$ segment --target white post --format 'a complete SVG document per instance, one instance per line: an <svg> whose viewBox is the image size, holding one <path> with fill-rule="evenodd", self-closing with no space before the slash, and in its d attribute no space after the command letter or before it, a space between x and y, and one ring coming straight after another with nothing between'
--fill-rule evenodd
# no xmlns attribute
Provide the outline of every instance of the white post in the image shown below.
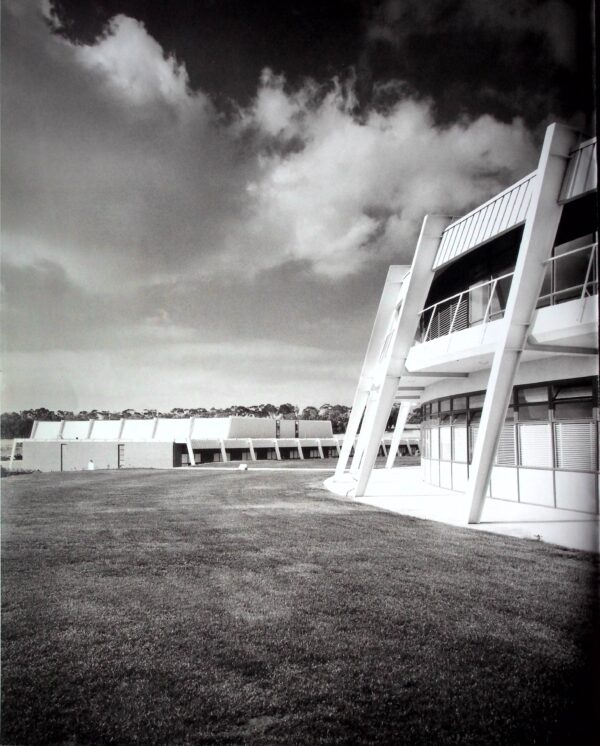
<svg viewBox="0 0 600 746"><path fill-rule="evenodd" d="M399 410L396 424L391 443L385 468L389 469L393 467L407 420L412 407L412 402L402 401Z"/></svg>
<svg viewBox="0 0 600 746"><path fill-rule="evenodd" d="M255 452L253 445L253 442L251 438L247 438L248 446L252 462L257 460Z"/></svg>
<svg viewBox="0 0 600 746"><path fill-rule="evenodd" d="M487 387L466 493L470 506L468 523L476 523L480 521L498 442L508 406L518 365L529 334L529 330L543 282L546 261L551 253L563 207L557 201L569 155L575 143L575 133L564 126L553 124L547 130L539 162L504 317L503 335L495 351Z"/></svg>
<svg viewBox="0 0 600 746"><path fill-rule="evenodd" d="M15 457L16 453L16 449L17 441L16 439L13 439L9 464L9 469L12 470Z"/></svg>
<svg viewBox="0 0 600 746"><path fill-rule="evenodd" d="M298 454L299 454L299 458L300 460L304 460L304 455L302 449L301 442L300 444L300 439L296 439Z"/></svg>
<svg viewBox="0 0 600 746"><path fill-rule="evenodd" d="M410 276L404 294L403 302L389 353L379 374L381 378L376 383L373 405L373 414L368 424L368 440L358 468L355 497L363 496L376 459L378 450L395 397L400 379L405 369L406 359L415 339L420 313L425 303L434 275L433 265L444 231L451 219L445 216L435 216L427 215L424 220L414 256Z"/></svg>
<svg viewBox="0 0 600 746"><path fill-rule="evenodd" d="M278 442L277 439L274 439L274 447L276 455L276 460L281 461L281 455Z"/></svg>
<svg viewBox="0 0 600 746"><path fill-rule="evenodd" d="M195 460L192 443L190 438L188 438L186 443L187 447L188 454L189 460L191 466L195 466Z"/></svg>
<svg viewBox="0 0 600 746"><path fill-rule="evenodd" d="M228 462L228 460L226 448L223 440L221 438L220 443L220 448L223 462Z"/></svg>
<svg viewBox="0 0 600 746"><path fill-rule="evenodd" d="M324 459L324 453L323 451L321 439L317 439L317 445L320 459Z"/></svg>

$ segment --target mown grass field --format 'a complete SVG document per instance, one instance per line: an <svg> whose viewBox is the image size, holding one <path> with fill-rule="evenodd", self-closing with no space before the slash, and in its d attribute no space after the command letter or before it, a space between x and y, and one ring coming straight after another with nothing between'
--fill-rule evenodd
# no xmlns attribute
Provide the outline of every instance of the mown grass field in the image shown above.
<svg viewBox="0 0 600 746"><path fill-rule="evenodd" d="M322 473L178 470L21 475L2 479L2 744L578 744L595 743L593 708L597 705L594 681L597 671L597 567L591 556L546 545L406 518L329 497L321 488Z"/></svg>

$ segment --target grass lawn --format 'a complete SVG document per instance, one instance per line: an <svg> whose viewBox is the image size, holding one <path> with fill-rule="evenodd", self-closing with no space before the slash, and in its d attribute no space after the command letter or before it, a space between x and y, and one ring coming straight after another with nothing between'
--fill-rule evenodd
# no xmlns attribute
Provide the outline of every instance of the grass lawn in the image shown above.
<svg viewBox="0 0 600 746"><path fill-rule="evenodd" d="M497 744L593 744L591 706L596 703L592 679L598 665L593 642L597 629L597 566L589 555L536 543L417 520L334 499L321 489L322 473L178 470L30 474L2 479L2 744Z"/></svg>

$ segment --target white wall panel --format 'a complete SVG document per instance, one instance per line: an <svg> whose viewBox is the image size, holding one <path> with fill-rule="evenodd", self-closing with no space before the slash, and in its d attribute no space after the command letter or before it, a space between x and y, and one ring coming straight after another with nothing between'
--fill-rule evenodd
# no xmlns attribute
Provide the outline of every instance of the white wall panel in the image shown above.
<svg viewBox="0 0 600 746"><path fill-rule="evenodd" d="M520 502L524 503L528 503L553 507L554 501L553 473L551 470L537 469L526 469L520 468L519 475Z"/></svg>
<svg viewBox="0 0 600 746"><path fill-rule="evenodd" d="M519 501L518 482L518 478L517 469L508 467L495 466L492 471L491 484L491 496L496 498L515 501Z"/></svg>
<svg viewBox="0 0 600 746"><path fill-rule="evenodd" d="M452 464L449 462L439 461L440 486L447 489L452 489Z"/></svg>
<svg viewBox="0 0 600 746"><path fill-rule="evenodd" d="M466 491L468 476L468 468L466 464L458 463L452 463L452 471L453 489L462 492Z"/></svg>
<svg viewBox="0 0 600 746"><path fill-rule="evenodd" d="M555 475L556 483L556 491L557 507L560 508L583 511L591 513L596 513L598 509L596 490L596 475L591 473L561 471L557 471Z"/></svg>

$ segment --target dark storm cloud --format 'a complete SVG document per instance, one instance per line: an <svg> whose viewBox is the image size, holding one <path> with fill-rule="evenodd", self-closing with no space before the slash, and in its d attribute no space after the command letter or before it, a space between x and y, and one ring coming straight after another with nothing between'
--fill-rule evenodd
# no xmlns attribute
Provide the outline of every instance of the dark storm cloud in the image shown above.
<svg viewBox="0 0 600 746"><path fill-rule="evenodd" d="M477 116L487 112L507 122L519 113L532 128L554 118L567 119L580 126L593 128L591 117L594 105L591 22L593 13L591 0L506 0L502 2L485 2L481 0L386 0L373 8L368 33L371 44L366 53L366 66L373 83L395 77L408 82L414 92L434 99L437 119L446 123L462 116Z"/></svg>
<svg viewBox="0 0 600 746"><path fill-rule="evenodd" d="M232 100L245 106L253 99L257 77L266 66L284 75L294 87L309 77L321 82L354 69L357 77L356 88L361 106L388 100L390 80L404 83L415 97L432 97L438 119L447 123L459 117L491 114L505 121L522 115L531 127L546 123L550 116L584 121L594 107L591 55L591 0L508 0L504 2L477 0L383 0L377 3L358 0L304 0L300 2L225 0L172 1L167 4L133 0L99 0L90 7L75 0L60 0L55 5L68 37L89 43L95 40L109 19L120 12L144 22L152 37L186 64L192 87L207 92L220 107L228 109Z"/></svg>

